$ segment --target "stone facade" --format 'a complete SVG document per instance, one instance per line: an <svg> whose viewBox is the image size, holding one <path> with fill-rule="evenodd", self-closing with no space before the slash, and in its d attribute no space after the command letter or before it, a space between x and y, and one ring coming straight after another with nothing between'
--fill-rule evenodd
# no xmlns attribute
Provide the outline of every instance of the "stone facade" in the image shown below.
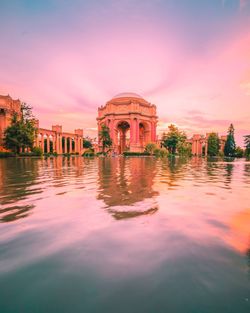
<svg viewBox="0 0 250 313"><path fill-rule="evenodd" d="M42 128L39 127L39 122L40 121L36 120L37 134L34 144L35 147L39 147L45 152L55 152L59 154L66 153L77 153L81 154L83 151L83 129L75 129L74 133L62 132L62 126L58 125L54 125L51 130ZM9 96L0 96L0 151L4 150L3 145L4 130L10 125L12 115L16 112L20 118L21 116L21 100L14 100Z"/></svg>
<svg viewBox="0 0 250 313"><path fill-rule="evenodd" d="M208 148L208 138L210 134L211 133L207 133L206 136L204 136L200 134L194 134L192 138L188 141L192 144L192 155L199 156L203 155L207 156ZM220 151L223 152L224 150L225 143L227 138L227 136L221 136L219 137L220 141Z"/></svg>
<svg viewBox="0 0 250 313"><path fill-rule="evenodd" d="M125 151L129 151L140 152L144 151L146 144L150 142L156 142L156 127L157 123L156 106L143 99L141 96L133 93L121 93L116 96L106 103L106 105L98 108L98 115L97 119L98 123L98 135L103 124L109 127L110 131L110 135L113 143L112 149L114 152L119 154ZM99 150L101 150L101 143L99 138Z"/></svg>
<svg viewBox="0 0 250 313"><path fill-rule="evenodd" d="M13 99L8 95L6 96L0 95L0 151L3 150L3 143L4 131L11 123L11 119L14 113L16 113L20 118L21 114L21 102L19 99L15 100Z"/></svg>
<svg viewBox="0 0 250 313"><path fill-rule="evenodd" d="M114 152L119 154L127 150L136 152L140 152L144 151L146 144L150 142L157 143L156 128L157 123L156 106L150 103L137 94L131 93L122 93L114 97L103 106L99 107L97 120L98 124L98 134L103 124L107 125L110 129L110 133L113 144L112 148ZM59 154L68 153L77 153L82 154L83 150L83 129L77 129L72 133L62 131L62 125L53 125L51 130L39 127L39 121L36 119L36 126L38 130L37 135L33 146L42 148L43 152L55 152ZM10 125L12 116L15 112L21 118L21 101L12 99L9 95L6 96L0 95L0 151L4 150L3 145L4 130ZM195 133L189 141L192 146L192 154L197 156L202 155L207 155L208 140L209 132L205 136ZM223 152L227 136L220 136L220 150ZM101 150L101 143L99 139L97 148L94 144L95 151Z"/></svg>
<svg viewBox="0 0 250 313"><path fill-rule="evenodd" d="M83 129L75 129L74 133L62 132L62 125L53 125L51 130L38 127L38 131L37 136L35 142L35 146L42 148L43 152L49 153L56 152L57 154L70 153L77 153L81 154L83 151Z"/></svg>

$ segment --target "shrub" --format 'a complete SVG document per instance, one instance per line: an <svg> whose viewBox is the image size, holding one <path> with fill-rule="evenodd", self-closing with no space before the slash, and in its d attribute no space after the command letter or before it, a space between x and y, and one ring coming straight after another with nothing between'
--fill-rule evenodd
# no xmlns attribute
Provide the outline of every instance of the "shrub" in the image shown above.
<svg viewBox="0 0 250 313"><path fill-rule="evenodd" d="M38 147L33 147L32 151L33 155L38 156L42 156L43 154L43 152L42 148Z"/></svg>
<svg viewBox="0 0 250 313"><path fill-rule="evenodd" d="M154 154L157 158L158 157L162 158L167 157L168 153L166 149L162 148L157 148L154 150Z"/></svg>
<svg viewBox="0 0 250 313"><path fill-rule="evenodd" d="M107 152L98 152L97 151L96 156L107 156Z"/></svg>
<svg viewBox="0 0 250 313"><path fill-rule="evenodd" d="M89 149L85 151L82 155L84 157L94 157L95 155L94 151L92 150L94 149Z"/></svg>
<svg viewBox="0 0 250 313"><path fill-rule="evenodd" d="M150 153L148 152L135 152L125 151L127 152L123 152L123 154L125 157L130 156L150 156Z"/></svg>
<svg viewBox="0 0 250 313"><path fill-rule="evenodd" d="M238 146L235 151L235 157L240 158L242 158L244 155L244 150L240 147Z"/></svg>
<svg viewBox="0 0 250 313"><path fill-rule="evenodd" d="M14 157L16 155L11 152L4 151L0 151L0 158Z"/></svg>
<svg viewBox="0 0 250 313"><path fill-rule="evenodd" d="M149 153L150 155L154 155L153 154L157 147L155 143L148 143L145 148L145 152Z"/></svg>

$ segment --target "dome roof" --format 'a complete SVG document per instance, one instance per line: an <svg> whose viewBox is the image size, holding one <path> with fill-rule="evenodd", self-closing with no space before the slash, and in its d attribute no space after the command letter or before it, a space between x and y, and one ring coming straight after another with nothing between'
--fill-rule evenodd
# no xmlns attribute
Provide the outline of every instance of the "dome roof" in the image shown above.
<svg viewBox="0 0 250 313"><path fill-rule="evenodd" d="M125 93L120 93L114 96L112 99L121 98L130 97L134 98L138 98L143 99L141 96L135 93L129 92L123 92Z"/></svg>

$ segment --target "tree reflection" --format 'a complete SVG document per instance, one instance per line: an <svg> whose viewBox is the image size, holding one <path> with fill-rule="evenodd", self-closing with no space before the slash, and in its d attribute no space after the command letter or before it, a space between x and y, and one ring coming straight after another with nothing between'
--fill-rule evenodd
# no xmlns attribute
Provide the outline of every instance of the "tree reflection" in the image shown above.
<svg viewBox="0 0 250 313"><path fill-rule="evenodd" d="M250 248L249 248L246 253L248 266L249 268L248 272L249 274L249 279L250 277Z"/></svg>
<svg viewBox="0 0 250 313"><path fill-rule="evenodd" d="M97 199L103 200L107 206L108 211L114 218L119 219L136 217L140 215L147 215L155 213L159 208L155 202L154 197L158 195L158 192L153 189L155 175L156 173L156 160L152 158L101 158L98 160L99 192ZM154 200L149 203L145 199L149 199ZM142 203L142 205L138 205L138 203Z"/></svg>
<svg viewBox="0 0 250 313"><path fill-rule="evenodd" d="M0 222L10 222L28 216L30 212L34 207L34 205L16 205L14 206L9 204L24 200L31 195L36 194L41 192L41 188L36 186L36 179L38 175L38 169L40 160L28 158L18 159L14 158L10 159L1 160L0 165L0 203L2 207L0 211Z"/></svg>
<svg viewBox="0 0 250 313"><path fill-rule="evenodd" d="M14 206L8 207L4 209L0 209L0 215L2 216L0 219L1 222L10 222L23 218L27 217L30 213L31 209L32 209L36 206L32 205L24 205L22 206Z"/></svg>

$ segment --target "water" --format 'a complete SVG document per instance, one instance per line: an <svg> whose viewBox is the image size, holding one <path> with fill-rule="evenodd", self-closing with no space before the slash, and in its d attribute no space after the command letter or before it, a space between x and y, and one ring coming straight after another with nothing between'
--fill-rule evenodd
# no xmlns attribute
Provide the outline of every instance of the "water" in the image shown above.
<svg viewBox="0 0 250 313"><path fill-rule="evenodd" d="M165 312L176 313L250 313L250 162L239 160L233 162L211 161L195 158L188 160L177 159L167 160L158 160L151 158L135 158L91 159L58 157L53 159L0 159L0 313L41 313L62 312L157 313Z"/></svg>

